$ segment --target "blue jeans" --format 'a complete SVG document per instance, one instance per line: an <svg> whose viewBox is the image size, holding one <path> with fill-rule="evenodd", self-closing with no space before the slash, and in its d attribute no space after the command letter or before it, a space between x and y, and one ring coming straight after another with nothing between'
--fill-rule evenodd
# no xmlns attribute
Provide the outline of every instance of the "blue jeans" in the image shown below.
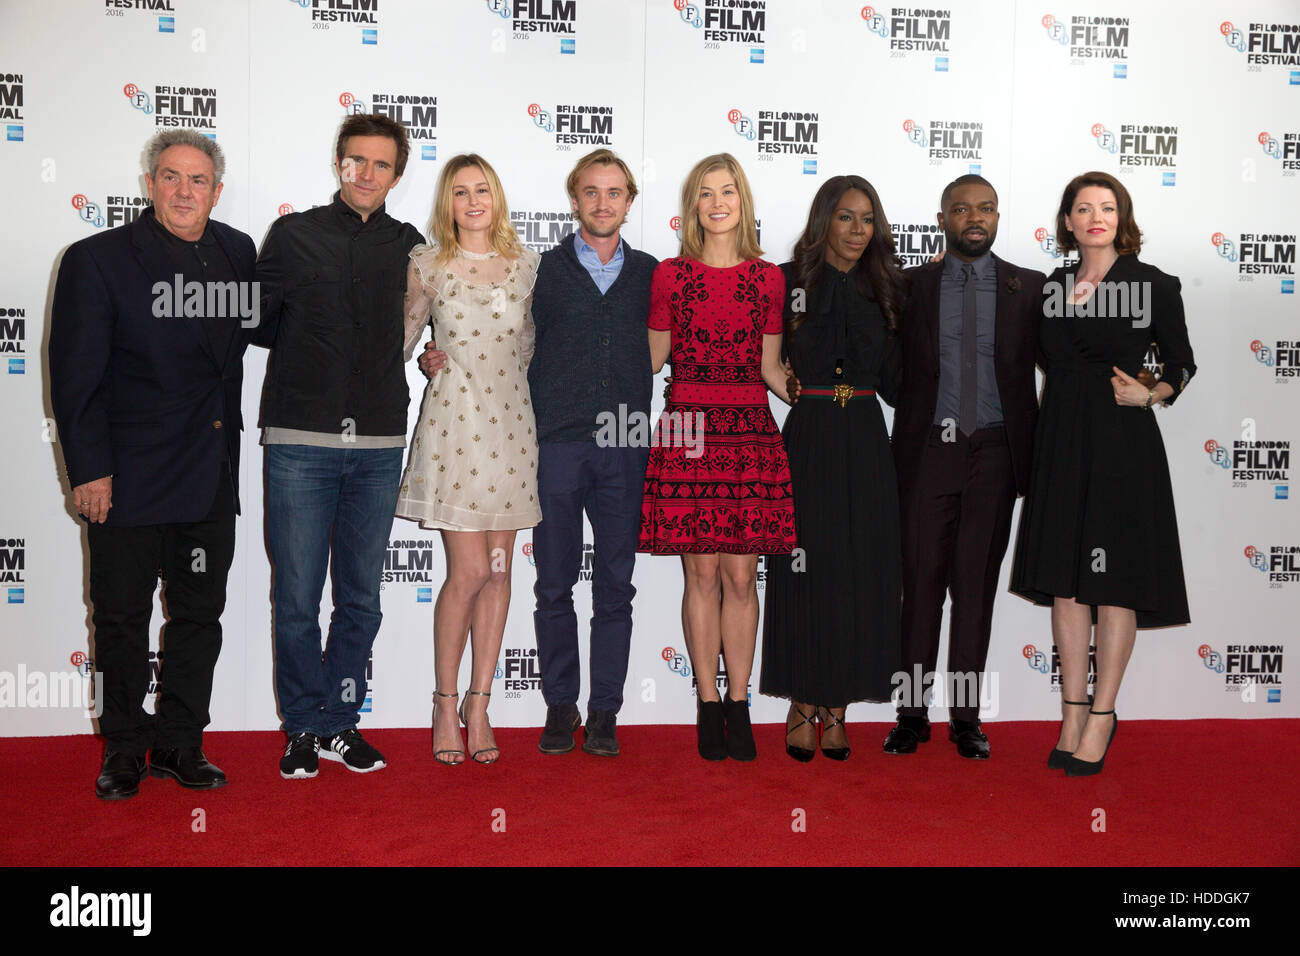
<svg viewBox="0 0 1300 956"><path fill-rule="evenodd" d="M547 442L539 444L538 487L543 519L534 529L532 541L537 572L535 626L544 701L551 707L577 703L580 689L580 666L576 611L572 592L583 563L583 512L587 515L593 529L592 586L593 614L590 625L590 687L587 711L620 711L629 658L632 623L632 602L636 592L632 582L640 526L642 493L649 450L642 448L602 448L591 442Z"/></svg>
<svg viewBox="0 0 1300 956"><path fill-rule="evenodd" d="M367 663L382 617L380 598L381 576L398 493L403 455L402 448L346 449L274 444L266 446L268 500L267 525L273 572L273 613L277 695L286 733L310 732L325 738L356 726L365 696ZM334 610L323 660L319 619L320 605L332 545Z"/></svg>

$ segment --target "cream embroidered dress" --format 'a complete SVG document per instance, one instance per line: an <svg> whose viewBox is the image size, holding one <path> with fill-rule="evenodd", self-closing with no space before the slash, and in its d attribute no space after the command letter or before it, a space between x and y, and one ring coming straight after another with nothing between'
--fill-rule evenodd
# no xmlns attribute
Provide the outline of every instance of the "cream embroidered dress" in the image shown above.
<svg viewBox="0 0 1300 956"><path fill-rule="evenodd" d="M536 484L537 442L526 374L535 341L530 302L540 256L530 249L513 261L495 253L476 254L463 251L438 266L438 247L420 244L411 251L405 302L405 351L409 360L431 317L435 344L447 354L447 366L427 384L398 498L396 515L419 521L423 528L454 530L513 530L533 527L542 519Z"/></svg>

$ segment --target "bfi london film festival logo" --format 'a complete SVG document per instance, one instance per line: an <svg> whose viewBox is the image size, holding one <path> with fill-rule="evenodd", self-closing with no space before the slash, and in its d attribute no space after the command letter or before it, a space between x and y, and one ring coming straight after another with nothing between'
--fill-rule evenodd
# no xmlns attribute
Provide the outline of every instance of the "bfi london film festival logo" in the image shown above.
<svg viewBox="0 0 1300 956"><path fill-rule="evenodd" d="M1067 21L1046 13L1040 21L1048 39L1068 50L1071 65L1082 66L1090 62L1127 61L1130 41L1130 20L1125 17L1078 15L1069 17ZM1127 79L1127 62L1114 62L1112 66L1112 79Z"/></svg>
<svg viewBox="0 0 1300 956"><path fill-rule="evenodd" d="M761 64L765 62L765 54L767 23L767 0L700 0L696 3L685 0L673 0L673 8L679 20L698 32L705 50L741 49L747 51L750 64Z"/></svg>
<svg viewBox="0 0 1300 956"><path fill-rule="evenodd" d="M1236 266L1239 282L1254 282L1257 277L1277 276L1280 281L1279 293L1289 295L1295 293L1296 234L1268 233L1239 233L1235 241L1220 231L1211 235L1211 243L1220 259Z"/></svg>
<svg viewBox="0 0 1300 956"><path fill-rule="evenodd" d="M1284 648L1280 645L1256 645L1234 644L1226 646L1225 651L1221 653L1208 644L1203 644L1196 650L1206 669L1223 678L1225 692L1237 692L1244 703L1259 702L1258 688L1266 690L1264 701L1270 703L1281 703Z"/></svg>
<svg viewBox="0 0 1300 956"><path fill-rule="evenodd" d="M877 9L871 6L863 6L859 13L870 33L887 41L891 59L910 58L916 54L933 55L934 72L948 72L951 35L951 12L946 9L900 8Z"/></svg>
<svg viewBox="0 0 1300 956"><path fill-rule="evenodd" d="M1300 376L1300 340L1275 340L1271 346L1256 338L1250 344L1250 350L1258 365L1272 370L1273 378L1276 383L1287 384L1292 379Z"/></svg>
<svg viewBox="0 0 1300 956"><path fill-rule="evenodd" d="M1290 440L1255 440L1253 424L1244 431L1244 438L1233 442L1231 449L1213 439L1206 440L1203 447L1213 465L1231 473L1231 488L1246 488L1253 483L1272 484L1275 500L1286 500L1289 496Z"/></svg>
<svg viewBox="0 0 1300 956"><path fill-rule="evenodd" d="M373 113L386 116L405 127L411 144L413 157L417 146L420 160L437 160L438 97L430 95L388 91L371 93L368 101L359 98L349 91L343 91L338 98L338 102L349 115L356 115Z"/></svg>
<svg viewBox="0 0 1300 956"><path fill-rule="evenodd" d="M135 196L109 195L103 203L92 202L85 194L77 193L71 199L72 206L81 220L96 229L106 227L111 228L131 223L151 204L147 196Z"/></svg>
<svg viewBox="0 0 1300 956"><path fill-rule="evenodd" d="M1300 545L1272 545L1266 551L1251 545L1244 548L1244 555L1251 568L1266 575L1270 589L1281 589L1284 584L1300 582Z"/></svg>
<svg viewBox="0 0 1300 956"><path fill-rule="evenodd" d="M757 111L755 120L738 109L732 108L726 116L735 134L755 146L757 162L772 162L782 155L791 155L802 160L802 174L815 176L818 171L819 114L815 112L766 109Z"/></svg>
<svg viewBox="0 0 1300 956"><path fill-rule="evenodd" d="M659 655L671 672L679 676L690 680L692 691L698 694L698 678L693 669L688 655L684 652L679 652L671 646L665 646ZM718 670L715 682L720 693L728 685L725 667L725 661L720 656L718 662ZM747 684L747 702L752 702L752 692Z"/></svg>
<svg viewBox="0 0 1300 956"><path fill-rule="evenodd" d="M503 657L495 669L493 678L502 682L501 687L505 699L523 699L525 692L531 692L530 697L540 694L542 683L537 647L503 647L502 651Z"/></svg>
<svg viewBox="0 0 1300 956"><path fill-rule="evenodd" d="M144 13L151 17L156 16L156 32L170 35L175 33L175 11L172 0L104 0L104 16L112 18L126 18L128 13Z"/></svg>
<svg viewBox="0 0 1300 956"><path fill-rule="evenodd" d="M904 268L922 265L928 262L937 254L944 249L945 243L944 233L937 223L907 222L892 222L891 226L896 252Z"/></svg>
<svg viewBox="0 0 1300 956"><path fill-rule="evenodd" d="M311 12L311 27L313 31L329 31L335 26L360 26L362 45L378 45L379 0L289 0L296 5Z"/></svg>
<svg viewBox="0 0 1300 956"><path fill-rule="evenodd" d="M560 104L549 110L535 102L528 104L527 113L534 126L554 138L555 151L572 151L575 146L584 150L600 147L612 147L613 143L615 111L613 107L602 105Z"/></svg>
<svg viewBox="0 0 1300 956"><path fill-rule="evenodd" d="M24 142L24 77L22 73L0 73L0 119L5 125L5 142Z"/></svg>
<svg viewBox="0 0 1300 956"><path fill-rule="evenodd" d="M155 128L161 131L167 129L188 129L215 139L218 101L216 88L179 85L154 85L152 95L144 88L132 81L123 86L123 93L130 106L144 115L152 117Z"/></svg>
<svg viewBox="0 0 1300 956"><path fill-rule="evenodd" d="M408 597L413 596L416 604L428 604L433 602L433 575L435 563L435 547L433 539L390 539L386 550L380 588L385 591L389 585L399 586L400 592Z"/></svg>
<svg viewBox="0 0 1300 956"><path fill-rule="evenodd" d="M25 538L0 538L0 584L6 588L6 603L10 605L25 603L25 589L26 585L25 568Z"/></svg>
<svg viewBox="0 0 1300 956"><path fill-rule="evenodd" d="M487 9L502 20L510 23L511 39L529 41L536 36L559 35L561 55L576 55L577 9L577 0L486 0Z"/></svg>
<svg viewBox="0 0 1300 956"><path fill-rule="evenodd" d="M1284 132L1280 139L1266 131L1261 131L1258 135L1257 140L1266 156L1278 161L1282 177L1294 177L1300 168L1300 132Z"/></svg>
<svg viewBox="0 0 1300 956"><path fill-rule="evenodd" d="M25 343L26 321L25 308L5 307L0 306L0 354L6 358L7 371L9 375L25 375Z"/></svg>
<svg viewBox="0 0 1300 956"><path fill-rule="evenodd" d="M967 164L966 173L977 175L981 174L984 130L982 122L959 120L932 120L928 124L908 118L902 125L909 142L925 150L930 166L942 166L954 160Z"/></svg>
<svg viewBox="0 0 1300 956"><path fill-rule="evenodd" d="M1060 246L1053 231L1040 225L1034 232L1034 238L1042 252L1049 256L1055 264L1066 266L1078 261L1078 252L1066 253Z"/></svg>
<svg viewBox="0 0 1300 956"><path fill-rule="evenodd" d="M1246 55L1246 72L1262 72L1265 66L1289 67L1289 85L1300 85L1300 23L1285 24L1256 22L1247 24L1244 28L1236 26L1232 21L1222 21L1218 28L1227 46L1238 52Z"/></svg>
<svg viewBox="0 0 1300 956"><path fill-rule="evenodd" d="M1178 127L1170 124L1124 124L1111 128L1102 123L1094 123L1090 128L1090 134L1098 148L1116 159L1118 172L1125 174L1152 167L1160 172L1162 186L1176 186Z"/></svg>
<svg viewBox="0 0 1300 956"><path fill-rule="evenodd" d="M1026 644L1022 649L1022 654L1031 670L1049 677L1051 692L1061 692L1060 658L1055 644L1048 650L1039 649L1033 644ZM1095 649L1089 648L1088 686L1092 688L1096 678L1096 668Z"/></svg>
<svg viewBox="0 0 1300 956"><path fill-rule="evenodd" d="M577 225L571 210L557 208L551 209L511 209L510 214L511 223L521 243L527 248L540 252L548 250L576 231Z"/></svg>

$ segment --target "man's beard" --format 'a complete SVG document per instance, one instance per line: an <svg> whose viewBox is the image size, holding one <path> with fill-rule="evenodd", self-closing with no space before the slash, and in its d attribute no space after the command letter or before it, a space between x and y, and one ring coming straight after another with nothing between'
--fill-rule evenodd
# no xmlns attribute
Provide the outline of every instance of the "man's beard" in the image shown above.
<svg viewBox="0 0 1300 956"><path fill-rule="evenodd" d="M984 239L976 243L965 239L962 235L951 235L947 237L949 246L954 250L964 256L971 258L978 258L990 250L996 236L995 232L987 231Z"/></svg>

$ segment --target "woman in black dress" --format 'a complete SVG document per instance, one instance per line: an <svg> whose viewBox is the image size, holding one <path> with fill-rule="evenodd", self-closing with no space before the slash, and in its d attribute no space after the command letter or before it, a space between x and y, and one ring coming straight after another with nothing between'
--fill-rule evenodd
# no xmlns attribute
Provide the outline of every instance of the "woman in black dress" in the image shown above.
<svg viewBox="0 0 1300 956"><path fill-rule="evenodd" d="M1142 241L1127 190L1111 175L1091 171L1068 183L1057 214L1057 241L1065 251L1079 249L1079 264L1055 271L1045 286L1044 315L1039 336L1047 376L1035 438L1030 489L1023 506L1010 590L1052 608L1052 629L1061 667L1063 725L1048 765L1078 777L1100 772L1116 728L1115 701L1138 629L1190 622L1167 458L1153 409L1157 403L1172 404L1195 372L1178 279L1136 259ZM1136 378L1153 340L1163 363L1162 379L1150 389ZM1096 652L1095 697L1087 696L1089 647L1095 636Z"/></svg>
<svg viewBox="0 0 1300 956"><path fill-rule="evenodd" d="M783 271L786 275L785 347L802 400L791 410L782 429L794 490L797 549L791 556L769 556L765 601L761 692L792 699L787 719L787 752L798 761L811 760L818 742L814 720L822 722L821 746L825 755L842 760L850 753L843 721L848 702L889 700L892 676L900 667L900 532L894 463L877 394L894 404L901 371L896 334L906 289L889 226L874 187L860 176L835 176L824 183L815 196L804 231Z"/></svg>

